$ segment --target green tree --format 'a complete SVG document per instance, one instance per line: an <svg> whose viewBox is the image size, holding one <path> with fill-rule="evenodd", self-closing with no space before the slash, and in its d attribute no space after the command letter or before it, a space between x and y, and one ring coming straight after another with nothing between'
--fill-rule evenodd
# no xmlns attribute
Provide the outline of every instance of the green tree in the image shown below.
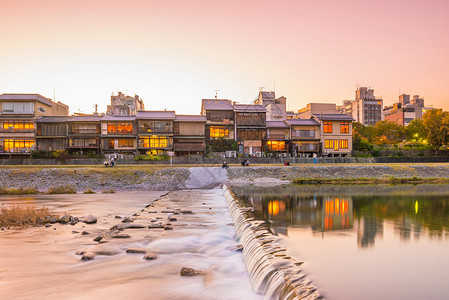
<svg viewBox="0 0 449 300"><path fill-rule="evenodd" d="M442 145L448 144L449 120L449 113L445 112L441 109L434 109L426 112L423 116L422 120L425 134L427 140L431 146L434 150L438 150Z"/></svg>
<svg viewBox="0 0 449 300"><path fill-rule="evenodd" d="M364 138L369 142L371 143L373 140L375 136L375 131L373 126L365 126L364 124L357 122L353 122L353 134L354 136L357 135Z"/></svg>
<svg viewBox="0 0 449 300"><path fill-rule="evenodd" d="M423 124L423 120L421 119L415 119L410 122L408 126L405 127L405 129L406 137L407 141L413 141L418 142L422 140L426 137L426 133Z"/></svg>
<svg viewBox="0 0 449 300"><path fill-rule="evenodd" d="M394 122L384 120L376 123L374 127L376 134L376 139L379 144L397 144L403 141L405 137L405 131L404 127Z"/></svg>

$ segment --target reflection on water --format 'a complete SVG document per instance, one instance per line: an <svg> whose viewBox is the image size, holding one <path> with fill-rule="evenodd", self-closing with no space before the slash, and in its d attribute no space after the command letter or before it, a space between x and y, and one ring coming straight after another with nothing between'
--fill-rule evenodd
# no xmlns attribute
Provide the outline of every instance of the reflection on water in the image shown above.
<svg viewBox="0 0 449 300"><path fill-rule="evenodd" d="M375 245L376 236L382 236L384 221L390 221L394 223L394 229L401 240L409 240L412 235L417 240L426 228L429 232L429 236L437 238L443 238L449 225L449 195L435 195L431 196L417 195L384 195L380 196L366 195L305 195L260 193L254 190L233 188L239 196L249 202L256 208L255 213L258 218L271 221L273 230L278 233L286 233L287 227L310 227L315 233L340 230L356 230L359 247L370 247Z"/></svg>
<svg viewBox="0 0 449 300"><path fill-rule="evenodd" d="M364 186L288 186L275 188L245 187L232 187L236 195L252 204L255 208L256 218L270 221L273 232L283 237L291 255L296 258L305 261L304 268L325 298L337 299L445 299L449 294L449 288L443 279L449 276L449 259L447 255L449 248L448 230L449 226L449 186ZM436 192L430 193L431 188Z"/></svg>

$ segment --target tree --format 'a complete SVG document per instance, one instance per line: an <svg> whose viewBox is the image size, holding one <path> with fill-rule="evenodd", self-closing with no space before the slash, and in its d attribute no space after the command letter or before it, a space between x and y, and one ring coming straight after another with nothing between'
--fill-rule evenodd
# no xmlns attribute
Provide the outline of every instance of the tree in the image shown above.
<svg viewBox="0 0 449 300"><path fill-rule="evenodd" d="M417 142L422 140L426 138L426 133L423 124L423 120L421 119L415 119L410 122L408 126L405 127L405 129L406 137L407 141L413 141Z"/></svg>
<svg viewBox="0 0 449 300"><path fill-rule="evenodd" d="M441 109L435 109L428 111L424 114L422 119L424 131L426 136L426 138L434 150L438 150L442 145L448 144L449 122L449 113L445 112Z"/></svg>
<svg viewBox="0 0 449 300"><path fill-rule="evenodd" d="M364 124L357 122L353 122L353 135L359 135L359 136L364 138L370 142L374 139L375 135L375 131L373 126L365 126Z"/></svg>
<svg viewBox="0 0 449 300"><path fill-rule="evenodd" d="M405 137L405 131L404 127L396 123L391 121L384 120L376 123L374 127L379 144L397 144L401 142Z"/></svg>

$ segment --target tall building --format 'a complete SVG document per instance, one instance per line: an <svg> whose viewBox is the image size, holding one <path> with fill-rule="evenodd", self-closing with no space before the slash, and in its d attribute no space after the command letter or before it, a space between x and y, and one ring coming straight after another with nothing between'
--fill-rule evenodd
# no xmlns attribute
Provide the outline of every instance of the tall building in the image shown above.
<svg viewBox="0 0 449 300"><path fill-rule="evenodd" d="M255 105L263 105L266 109L266 121L283 121L288 118L288 114L286 108L286 98L282 96L278 98L275 98L275 92L271 91L270 92L264 91L260 91L258 97L254 102Z"/></svg>
<svg viewBox="0 0 449 300"><path fill-rule="evenodd" d="M383 102L382 98L375 97L374 90L366 87L361 87L356 90L356 96L355 100L343 100L343 107L344 113L352 117L355 121L363 124L366 126L374 125L379 121L383 120Z"/></svg>
<svg viewBox="0 0 449 300"><path fill-rule="evenodd" d="M113 115L119 116L120 115L136 115L138 111L144 111L144 104L142 98L141 100L137 94L133 97L127 96L120 92L119 91L117 95L112 94L111 99L111 105L107 105L107 113Z"/></svg>
<svg viewBox="0 0 449 300"><path fill-rule="evenodd" d="M410 99L410 95L403 94L399 96L399 101L390 106L387 106L383 108L384 119L390 121L394 122L402 126L406 126L413 120L421 118L425 110L424 105L424 99L419 97L419 95L414 95L412 99Z"/></svg>

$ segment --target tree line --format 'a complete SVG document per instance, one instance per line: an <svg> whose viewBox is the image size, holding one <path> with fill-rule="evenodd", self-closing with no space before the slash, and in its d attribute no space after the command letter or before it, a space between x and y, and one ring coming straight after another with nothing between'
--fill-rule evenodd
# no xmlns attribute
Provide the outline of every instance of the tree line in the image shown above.
<svg viewBox="0 0 449 300"><path fill-rule="evenodd" d="M371 150L376 146L389 146L402 144L406 146L427 148L437 150L449 143L449 113L440 109L433 109L426 112L422 118L413 120L405 127L394 122L385 120L377 122L374 126L366 126L357 122L353 122L353 149L362 151Z"/></svg>

